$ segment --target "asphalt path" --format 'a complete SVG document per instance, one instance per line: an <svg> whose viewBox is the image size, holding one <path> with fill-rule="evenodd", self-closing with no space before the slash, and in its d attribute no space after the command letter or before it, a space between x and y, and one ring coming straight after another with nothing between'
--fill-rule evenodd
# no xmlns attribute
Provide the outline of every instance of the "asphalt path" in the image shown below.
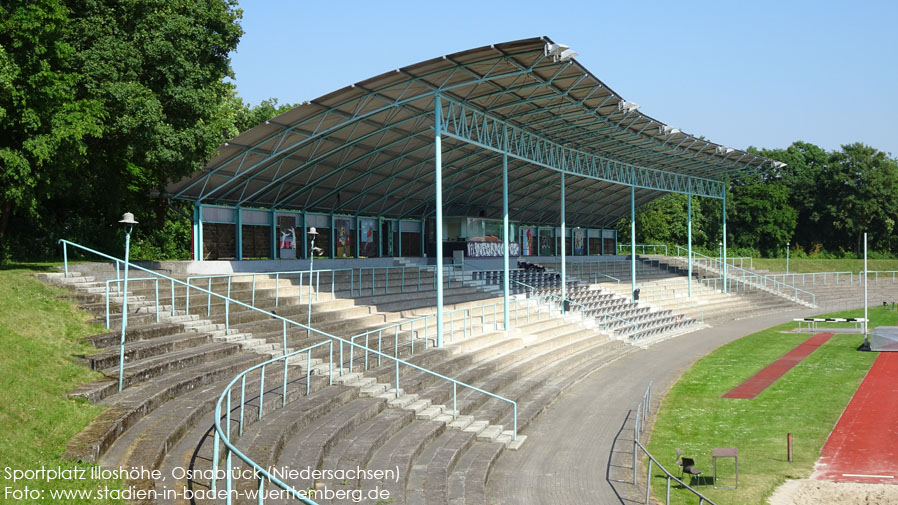
<svg viewBox="0 0 898 505"><path fill-rule="evenodd" d="M487 502L491 505L576 504L625 504L644 503L645 484L634 486L632 482L632 442L633 410L642 398L648 383L653 381L654 401L656 406L663 394L696 360L724 344L752 333L790 321L796 317L810 317L820 309L786 310L782 312L734 321L720 326L707 328L659 342L646 349L631 353L597 371L569 389L523 431L529 437L520 451L505 451L493 468L487 488ZM669 459L672 468L675 455L655 455L663 461Z"/></svg>

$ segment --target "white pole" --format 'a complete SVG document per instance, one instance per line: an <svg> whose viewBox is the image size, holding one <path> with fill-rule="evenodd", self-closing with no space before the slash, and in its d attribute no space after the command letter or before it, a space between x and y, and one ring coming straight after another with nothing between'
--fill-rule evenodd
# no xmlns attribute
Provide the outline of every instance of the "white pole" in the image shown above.
<svg viewBox="0 0 898 505"><path fill-rule="evenodd" d="M864 320L864 340L866 345L868 342L868 302L867 279L868 275L867 270L867 234L865 231L864 236Z"/></svg>

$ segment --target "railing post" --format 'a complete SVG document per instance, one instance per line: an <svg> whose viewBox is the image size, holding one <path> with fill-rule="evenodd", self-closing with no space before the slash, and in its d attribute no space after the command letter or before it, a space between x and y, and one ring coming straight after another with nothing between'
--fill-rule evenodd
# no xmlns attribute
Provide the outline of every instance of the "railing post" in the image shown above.
<svg viewBox="0 0 898 505"><path fill-rule="evenodd" d="M67 250L67 244L64 240L62 243L63 247L64 265L64 277L68 279L68 271Z"/></svg>
<svg viewBox="0 0 898 505"><path fill-rule="evenodd" d="M645 505L648 505L650 497L650 485L651 471L652 461L650 457L647 464L647 479L646 486Z"/></svg>

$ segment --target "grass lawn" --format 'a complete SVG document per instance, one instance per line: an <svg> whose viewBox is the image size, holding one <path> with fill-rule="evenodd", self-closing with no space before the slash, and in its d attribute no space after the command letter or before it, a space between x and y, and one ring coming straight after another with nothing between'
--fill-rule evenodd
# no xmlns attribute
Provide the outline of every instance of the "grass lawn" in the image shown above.
<svg viewBox="0 0 898 505"><path fill-rule="evenodd" d="M49 270L49 265L30 264L5 266L0 271L0 403L0 494L0 503L95 504L122 503L114 500L88 499L55 499L50 496L51 490L95 490L107 486L113 489L121 489L121 483L88 479L24 480L13 483L8 477L7 471L47 468L85 469L88 477L91 465L74 463L60 458L67 441L101 411L101 407L86 402L67 399L63 394L76 386L96 378L100 375L75 362L77 356L89 353L92 348L80 342L80 338L104 331L102 326L87 324L88 316L76 310L71 302L58 298L65 290L46 286L31 275L37 270ZM26 487L40 492L42 498L17 500L8 488L22 491Z"/></svg>
<svg viewBox="0 0 898 505"><path fill-rule="evenodd" d="M712 475L711 449L733 447L739 448L739 488L735 490L714 490L710 477L698 482L695 488L721 505L764 504L768 496L787 478L805 478L809 476L822 447L841 414L878 354L858 352L857 347L864 341L861 334L837 334L754 399L725 399L721 396L808 338L811 334L785 334L780 331L793 329L796 323L789 323L750 335L723 346L701 359L683 375L665 396L655 422L648 449L670 471L677 474L675 448L680 447L708 477ZM870 309L871 327L898 324L898 312L874 307ZM666 487L662 471L655 469L653 475L653 494L663 502ZM671 489L671 503L697 503L697 498L685 489ZM787 463L786 438L790 431L794 438L794 463ZM723 470L732 472L731 460L718 460L718 475L724 476ZM839 317L863 315L863 309L836 313Z"/></svg>
<svg viewBox="0 0 898 505"><path fill-rule="evenodd" d="M804 258L790 258L789 265L789 273L823 272L858 272L863 270L863 259L826 259ZM753 266L757 269L765 269L771 272L786 272L786 258L773 258L769 259L759 258L753 258ZM886 259L868 259L868 269L872 271L898 271L898 260Z"/></svg>

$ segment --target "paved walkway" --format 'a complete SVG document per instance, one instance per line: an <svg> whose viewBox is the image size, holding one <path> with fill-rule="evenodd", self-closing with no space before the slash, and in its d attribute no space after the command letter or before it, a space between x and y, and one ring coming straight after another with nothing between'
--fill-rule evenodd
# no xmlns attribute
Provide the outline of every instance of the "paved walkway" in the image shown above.
<svg viewBox="0 0 898 505"><path fill-rule="evenodd" d="M576 503L627 504L644 503L645 485L632 486L632 410L640 401L649 381L654 381L655 407L665 392L694 361L727 342L798 317L809 317L820 310L802 309L736 321L718 327L708 328L660 342L645 350L633 353L599 370L563 394L554 405L541 414L523 433L529 437L521 451L506 451L498 460L490 476L487 503L498 505L558 504L567 505ZM672 467L674 455L669 455L670 462Z"/></svg>
<svg viewBox="0 0 898 505"><path fill-rule="evenodd" d="M816 464L815 479L842 482L882 483L898 484L898 405L898 385L895 380L898 375L898 354L886 352L880 354L849 403L821 451L821 457Z"/></svg>

